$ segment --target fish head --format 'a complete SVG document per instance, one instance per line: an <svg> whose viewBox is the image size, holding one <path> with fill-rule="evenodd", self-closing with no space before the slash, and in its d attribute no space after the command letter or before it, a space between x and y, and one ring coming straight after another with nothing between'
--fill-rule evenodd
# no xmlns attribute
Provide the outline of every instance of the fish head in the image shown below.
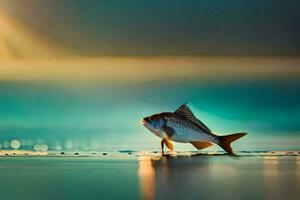
<svg viewBox="0 0 300 200"><path fill-rule="evenodd" d="M161 137L163 133L162 129L166 124L167 121L162 114L156 114L143 118L140 123L153 133L158 136Z"/></svg>

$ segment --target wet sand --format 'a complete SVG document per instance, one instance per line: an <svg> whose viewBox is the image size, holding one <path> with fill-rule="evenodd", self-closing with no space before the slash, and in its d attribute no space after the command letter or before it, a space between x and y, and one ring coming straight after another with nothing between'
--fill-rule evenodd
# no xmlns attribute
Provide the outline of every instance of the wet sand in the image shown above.
<svg viewBox="0 0 300 200"><path fill-rule="evenodd" d="M298 151L288 152L239 152L240 156L233 157L217 152L205 152L200 154L196 152L180 152L163 157L157 152L136 152L132 151L110 152L92 152L88 153L76 152L53 152L46 155L32 155L28 151L25 155L2 151L0 159L0 189L1 199L7 199L11 200L18 199L79 199L297 199L300 194L299 190L300 184L300 155Z"/></svg>

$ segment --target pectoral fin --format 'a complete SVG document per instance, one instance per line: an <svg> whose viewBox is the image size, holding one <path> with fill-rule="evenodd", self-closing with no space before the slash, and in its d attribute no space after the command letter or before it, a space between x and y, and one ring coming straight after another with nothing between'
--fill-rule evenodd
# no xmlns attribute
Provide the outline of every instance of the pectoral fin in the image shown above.
<svg viewBox="0 0 300 200"><path fill-rule="evenodd" d="M199 150L202 149L206 148L213 145L212 143L208 142L190 142L193 146Z"/></svg>
<svg viewBox="0 0 300 200"><path fill-rule="evenodd" d="M164 155L164 144L166 144L167 148L171 150L172 152L174 149L173 144L169 141L165 139L162 139L161 141L161 145L162 155Z"/></svg>
<svg viewBox="0 0 300 200"><path fill-rule="evenodd" d="M165 132L169 139L173 137L172 136L175 134L175 130L171 127L169 127L165 125L163 128L164 133Z"/></svg>
<svg viewBox="0 0 300 200"><path fill-rule="evenodd" d="M172 142L166 139L164 139L164 142L169 150L173 151L174 149L173 144L171 143Z"/></svg>

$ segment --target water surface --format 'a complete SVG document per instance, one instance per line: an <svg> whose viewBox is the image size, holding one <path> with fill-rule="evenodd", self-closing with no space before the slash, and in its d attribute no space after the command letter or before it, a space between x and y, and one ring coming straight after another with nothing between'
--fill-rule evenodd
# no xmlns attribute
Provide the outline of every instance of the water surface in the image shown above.
<svg viewBox="0 0 300 200"><path fill-rule="evenodd" d="M0 187L1 199L8 199L12 200L19 199L29 200L42 199L72 199L76 200L87 199L206 199L298 199L300 183L300 165L299 152L251 152L243 153L239 156L233 157L217 153L207 154L202 154L183 152L171 156L161 157L159 153L146 153L141 152L130 154L124 153L110 152L106 155L99 153L91 155L75 155L29 156L6 156L0 157Z"/></svg>

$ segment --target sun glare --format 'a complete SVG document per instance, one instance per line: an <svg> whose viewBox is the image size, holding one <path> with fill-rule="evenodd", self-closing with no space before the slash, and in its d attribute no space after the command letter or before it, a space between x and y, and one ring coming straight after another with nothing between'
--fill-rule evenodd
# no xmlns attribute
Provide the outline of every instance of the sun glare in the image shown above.
<svg viewBox="0 0 300 200"><path fill-rule="evenodd" d="M0 60L23 59L47 59L52 58L63 57L71 54L69 49L60 44L55 41L53 41L43 35L43 36L33 31L27 26L19 21L8 15L2 10L0 10Z"/></svg>

